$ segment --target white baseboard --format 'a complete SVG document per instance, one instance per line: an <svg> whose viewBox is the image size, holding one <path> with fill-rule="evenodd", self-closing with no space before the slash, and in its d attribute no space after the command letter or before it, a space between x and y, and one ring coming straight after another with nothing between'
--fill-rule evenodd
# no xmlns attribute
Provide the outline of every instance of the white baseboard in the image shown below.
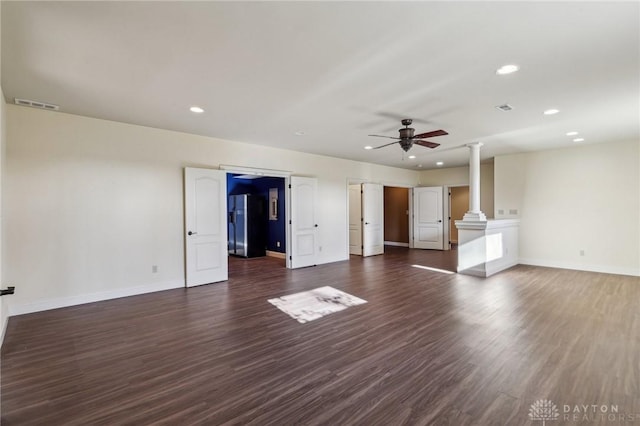
<svg viewBox="0 0 640 426"><path fill-rule="evenodd" d="M620 267L605 265L586 264L582 263L565 261L555 261L542 259L520 258L518 263L526 265L547 267L556 268L594 272L619 275L640 276L640 269L634 268Z"/></svg>
<svg viewBox="0 0 640 426"><path fill-rule="evenodd" d="M286 259L286 253L283 253L274 251L266 250L266 256L278 258L282 259Z"/></svg>
<svg viewBox="0 0 640 426"><path fill-rule="evenodd" d="M489 262L485 264L472 267L465 269L458 269L458 273L475 276L478 277L487 278L498 273L515 266L519 263L516 260L512 259L511 260L500 262Z"/></svg>
<svg viewBox="0 0 640 426"><path fill-rule="evenodd" d="M55 298L21 304L11 304L9 307L9 316L19 315L84 304L130 296L184 287L186 282L182 279L147 285L137 286L92 293L81 295Z"/></svg>
<svg viewBox="0 0 640 426"><path fill-rule="evenodd" d="M394 246L405 247L409 247L409 243L398 242L388 241L384 241L384 245Z"/></svg>
<svg viewBox="0 0 640 426"><path fill-rule="evenodd" d="M475 276L476 277L485 278L487 277L485 269L482 267L470 267L472 268L462 269L458 268L457 271L459 274Z"/></svg>

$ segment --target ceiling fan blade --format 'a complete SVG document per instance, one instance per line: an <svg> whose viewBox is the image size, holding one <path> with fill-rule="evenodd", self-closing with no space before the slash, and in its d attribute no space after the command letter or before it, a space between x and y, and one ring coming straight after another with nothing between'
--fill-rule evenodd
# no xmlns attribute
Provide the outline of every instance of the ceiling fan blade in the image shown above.
<svg viewBox="0 0 640 426"><path fill-rule="evenodd" d="M378 137L388 138L395 139L400 139L396 137L395 137L380 135L369 135L367 136Z"/></svg>
<svg viewBox="0 0 640 426"><path fill-rule="evenodd" d="M394 142L393 142L383 145L373 148L374 149L378 149L391 145L398 143L398 141Z"/></svg>
<svg viewBox="0 0 640 426"><path fill-rule="evenodd" d="M418 139L427 138L438 136L448 135L447 131L441 130L437 130L435 131L427 132L416 135L414 135L414 139Z"/></svg>
<svg viewBox="0 0 640 426"><path fill-rule="evenodd" d="M419 145L430 148L435 148L439 146L441 144L428 141L420 140L414 140L413 142L418 145Z"/></svg>

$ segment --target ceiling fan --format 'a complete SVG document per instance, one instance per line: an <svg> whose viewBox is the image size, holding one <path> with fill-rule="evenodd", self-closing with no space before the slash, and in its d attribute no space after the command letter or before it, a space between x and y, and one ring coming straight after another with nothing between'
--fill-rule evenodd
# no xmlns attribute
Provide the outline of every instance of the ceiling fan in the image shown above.
<svg viewBox="0 0 640 426"><path fill-rule="evenodd" d="M400 137L394 137L379 135L367 135L369 136L390 138L393 139L397 139L397 141L373 148L374 149L378 149L397 143L399 143L403 150L406 152L412 147L414 143L418 145L430 148L437 148L440 144L433 142L422 140L420 139L439 136L448 135L447 131L441 130L437 130L414 135L415 129L409 127L412 123L412 119L403 119L401 124L406 127L399 129Z"/></svg>

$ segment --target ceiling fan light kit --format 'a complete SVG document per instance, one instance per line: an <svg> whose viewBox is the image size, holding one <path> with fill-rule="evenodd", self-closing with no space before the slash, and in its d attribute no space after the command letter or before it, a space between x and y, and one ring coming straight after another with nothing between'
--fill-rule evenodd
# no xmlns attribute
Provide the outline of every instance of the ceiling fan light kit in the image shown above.
<svg viewBox="0 0 640 426"><path fill-rule="evenodd" d="M408 152L412 147L415 144L429 148L435 148L441 144L421 139L445 135L449 134L443 130L438 130L415 135L415 129L408 126L412 125L412 119L404 119L400 122L406 127L399 129L399 137L400 138L380 135L369 135L369 136L390 138L393 139L397 139L397 141L379 146L372 149L378 149L398 143L405 152Z"/></svg>

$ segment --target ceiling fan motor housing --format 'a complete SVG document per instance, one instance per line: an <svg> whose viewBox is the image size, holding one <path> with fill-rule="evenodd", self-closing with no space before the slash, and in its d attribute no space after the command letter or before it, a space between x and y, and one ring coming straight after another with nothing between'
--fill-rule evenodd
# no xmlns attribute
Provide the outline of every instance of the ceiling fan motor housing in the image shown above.
<svg viewBox="0 0 640 426"><path fill-rule="evenodd" d="M402 139L409 139L413 137L415 129L407 127L405 128L399 129L400 137Z"/></svg>
<svg viewBox="0 0 640 426"><path fill-rule="evenodd" d="M425 138L447 135L448 133L443 130L436 130L415 135L415 129L408 126L412 124L412 119L403 119L401 123L406 127L399 129L399 138L381 135L368 135L371 136L382 137L396 139L398 141L389 143L373 148L374 149L378 149L398 143L405 152L408 152L414 144L429 148L437 148L440 144L420 139Z"/></svg>

